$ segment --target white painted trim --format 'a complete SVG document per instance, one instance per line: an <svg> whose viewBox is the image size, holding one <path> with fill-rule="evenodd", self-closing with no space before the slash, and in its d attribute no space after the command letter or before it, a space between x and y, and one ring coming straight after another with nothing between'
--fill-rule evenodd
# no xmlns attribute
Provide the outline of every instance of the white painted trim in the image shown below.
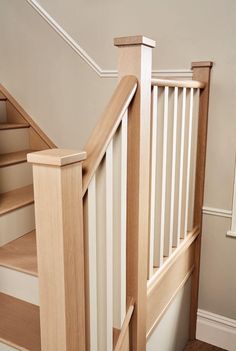
<svg viewBox="0 0 236 351"><path fill-rule="evenodd" d="M197 328L197 332L196 337L198 339L211 344L229 351L236 351L236 320L232 319L216 314L204 310L198 309Z"/></svg>
<svg viewBox="0 0 236 351"><path fill-rule="evenodd" d="M96 73L99 77L104 78L115 78L119 76L117 70L110 70L102 69L88 53L81 47L77 41L70 36L68 32L66 32L64 28L60 26L58 22L39 4L37 0L26 0L29 5L34 8L34 9L61 37L66 42ZM170 77L192 79L192 71L187 69L178 69L176 70L172 69L170 70L153 70L152 74L153 78Z"/></svg>
<svg viewBox="0 0 236 351"><path fill-rule="evenodd" d="M221 209L210 207L204 206L202 209L202 213L206 215L210 215L222 217L228 218L232 218L232 212L231 210Z"/></svg>
<svg viewBox="0 0 236 351"><path fill-rule="evenodd" d="M234 180L233 195L232 212L232 216L231 227L229 231L227 232L227 236L234 237L236 237L236 163L235 161L234 176Z"/></svg>

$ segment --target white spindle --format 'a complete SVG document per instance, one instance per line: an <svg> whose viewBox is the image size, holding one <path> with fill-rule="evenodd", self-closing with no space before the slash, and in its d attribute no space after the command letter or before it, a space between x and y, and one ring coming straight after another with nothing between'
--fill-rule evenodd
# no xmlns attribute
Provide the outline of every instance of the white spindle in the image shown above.
<svg viewBox="0 0 236 351"><path fill-rule="evenodd" d="M183 203L182 202L183 188L183 184L184 164L184 158L185 138L185 134L186 114L186 88L183 88L183 97L182 110L181 131L181 136L180 157L180 163L179 184L179 188L178 209L178 218L177 239L177 247L182 234L181 230L182 214L182 207Z"/></svg>
<svg viewBox="0 0 236 351"><path fill-rule="evenodd" d="M96 180L95 175L91 181L88 188L88 197L87 226L87 243L88 251L87 249L88 261L88 271L89 289L88 287L89 301L88 305L89 311L89 324L90 346L90 351L97 351L98 342L97 333L97 251L97 243L96 236L97 238L96 223Z"/></svg>
<svg viewBox="0 0 236 351"><path fill-rule="evenodd" d="M227 236L234 237L235 239L236 235L236 160L235 163L234 180L233 196L232 211L232 215L231 228L228 232L227 230Z"/></svg>
<svg viewBox="0 0 236 351"><path fill-rule="evenodd" d="M193 96L194 90L195 89L191 88L190 93L190 104L189 117L188 136L188 141L187 160L187 172L186 191L186 206L185 210L184 227L184 237L186 237L187 233L188 220L189 204L189 196L190 182L191 160L192 140L192 136L193 116Z"/></svg>
<svg viewBox="0 0 236 351"><path fill-rule="evenodd" d="M107 333L107 351L111 351L113 348L113 142L111 141L106 152L106 256L107 260L106 265L106 296L107 304L106 311Z"/></svg>
<svg viewBox="0 0 236 351"><path fill-rule="evenodd" d="M176 174L176 169L177 149L177 128L178 108L178 87L175 87L174 94L174 104L173 125L173 135L172 156L172 168L171 189L171 194L170 215L170 239L171 237L173 242L174 230L174 223L175 203L175 194Z"/></svg>
<svg viewBox="0 0 236 351"><path fill-rule="evenodd" d="M158 87L154 85L152 96L152 114L151 147L151 178L150 201L150 227L149 250L149 269L148 274L149 272L148 278L150 279L153 273L154 261L154 244L155 230L155 226L156 206L156 172L157 150L157 114L158 92Z"/></svg>
<svg viewBox="0 0 236 351"><path fill-rule="evenodd" d="M127 202L127 123L128 113L126 111L123 117L121 125L121 130L115 136L113 144L114 154L114 224L114 229L113 236L114 234L113 247L114 262L113 275L113 326L118 329L121 329L126 313L126 224Z"/></svg>
<svg viewBox="0 0 236 351"><path fill-rule="evenodd" d="M162 178L161 199L161 210L160 241L160 265L162 265L163 261L164 247L165 231L165 227L166 205L166 199L167 167L167 154L168 132L168 104L169 88L165 86L164 97L164 114L163 135L163 148L162 169Z"/></svg>
<svg viewBox="0 0 236 351"><path fill-rule="evenodd" d="M163 144L164 137L163 133L164 127L164 116L165 94L165 89L161 88L158 88L157 95L157 108L156 115L157 125L155 139L156 137L156 163L155 192L155 205L154 228L154 267L160 267L163 261L163 247L164 245L163 238L161 235L161 221L160 221L162 209L162 190L161 192L162 187L163 153L163 148L164 142Z"/></svg>

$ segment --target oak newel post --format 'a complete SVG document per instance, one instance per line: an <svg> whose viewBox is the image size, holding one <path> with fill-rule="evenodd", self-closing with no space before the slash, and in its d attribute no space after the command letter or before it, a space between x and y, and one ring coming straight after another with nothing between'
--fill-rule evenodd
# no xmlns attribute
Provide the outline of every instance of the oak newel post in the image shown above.
<svg viewBox="0 0 236 351"><path fill-rule="evenodd" d="M146 348L146 318L147 284L148 240L149 233L148 229L149 209L149 181L150 159L150 122L151 88L152 49L155 47L155 41L141 36L116 38L113 43L119 47L119 57L118 70L120 79L126 75L133 75L137 77L138 81L138 88L129 110L128 129L128 169L127 192L128 196L127 203L127 295L135 298L135 309L131 324L132 335L131 338L131 349L137 351L144 351Z"/></svg>
<svg viewBox="0 0 236 351"><path fill-rule="evenodd" d="M210 60L205 62L192 62L193 78L194 79L205 83L205 87L200 91L199 110L198 135L197 152L196 175L195 193L194 214L194 226L199 226L200 230L200 234L196 241L194 270L192 280L192 293L191 298L190 321L190 338L195 340L196 334L197 311L198 305L199 275L200 271L201 234L202 230L202 209L204 197L205 168L206 158L207 129L208 123L209 96L210 90L210 81L211 69L213 64Z"/></svg>
<svg viewBox="0 0 236 351"><path fill-rule="evenodd" d="M69 150L52 149L29 154L27 160L33 164L35 208L36 217L37 247L39 282L41 334L41 351L85 351L85 303L84 280L84 257L83 234L82 195L82 162L87 154L83 152L79 153Z"/></svg>

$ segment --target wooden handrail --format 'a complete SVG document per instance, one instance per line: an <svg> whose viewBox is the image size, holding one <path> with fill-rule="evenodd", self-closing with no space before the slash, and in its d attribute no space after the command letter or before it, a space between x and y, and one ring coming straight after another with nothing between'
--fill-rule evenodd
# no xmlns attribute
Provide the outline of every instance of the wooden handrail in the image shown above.
<svg viewBox="0 0 236 351"><path fill-rule="evenodd" d="M152 86L157 86L164 87L166 86L171 87L190 88L197 88L202 89L205 87L205 83L200 81L194 80L177 80L159 79L152 79Z"/></svg>
<svg viewBox="0 0 236 351"><path fill-rule="evenodd" d="M133 76L126 76L122 78L115 91L106 109L88 141L85 147L85 150L87 154L87 159L83 163L83 197L87 190L89 184L92 178L104 155L106 150L116 131L126 110L128 107L136 91L137 87L137 78Z"/></svg>
<svg viewBox="0 0 236 351"><path fill-rule="evenodd" d="M132 298L130 298L127 304L127 312L121 329L120 332L118 339L114 348L114 351L120 351L125 338L126 333L129 327L129 325L131 318L133 314L134 308L134 299Z"/></svg>

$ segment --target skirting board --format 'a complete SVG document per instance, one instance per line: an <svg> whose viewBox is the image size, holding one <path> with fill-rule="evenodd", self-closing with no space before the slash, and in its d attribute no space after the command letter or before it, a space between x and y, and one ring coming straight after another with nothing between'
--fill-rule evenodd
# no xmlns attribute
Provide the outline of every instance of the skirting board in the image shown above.
<svg viewBox="0 0 236 351"><path fill-rule="evenodd" d="M197 332L196 337L197 339L208 343L224 349L230 351L236 351L236 320L227 318L210 312L199 309L198 311L197 326Z"/></svg>

